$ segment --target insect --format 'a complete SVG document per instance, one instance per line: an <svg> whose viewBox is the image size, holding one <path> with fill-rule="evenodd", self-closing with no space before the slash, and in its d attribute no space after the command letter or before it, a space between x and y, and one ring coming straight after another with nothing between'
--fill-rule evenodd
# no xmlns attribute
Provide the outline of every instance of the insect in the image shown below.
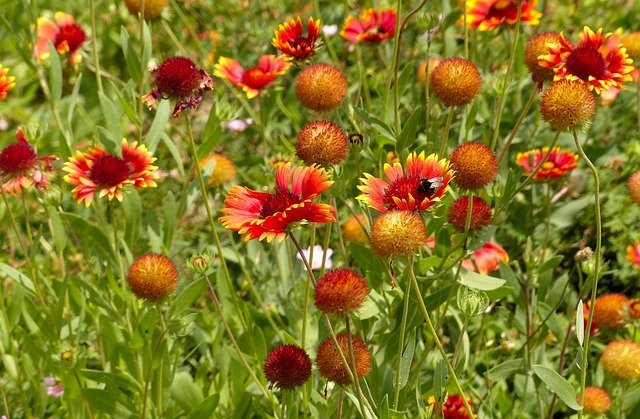
<svg viewBox="0 0 640 419"><path fill-rule="evenodd" d="M443 177L435 177L437 178L426 179L421 179L416 190L420 193L428 195L434 194L443 184Z"/></svg>
<svg viewBox="0 0 640 419"><path fill-rule="evenodd" d="M351 144L358 145L362 144L364 141L363 135L359 133L352 133L350 134L349 135L349 140Z"/></svg>

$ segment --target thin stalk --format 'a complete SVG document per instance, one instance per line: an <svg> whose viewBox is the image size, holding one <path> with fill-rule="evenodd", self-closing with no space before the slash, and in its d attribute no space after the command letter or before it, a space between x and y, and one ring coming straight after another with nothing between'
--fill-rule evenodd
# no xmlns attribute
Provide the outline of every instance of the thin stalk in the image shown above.
<svg viewBox="0 0 640 419"><path fill-rule="evenodd" d="M99 56L99 52L97 40L97 34L99 33L96 26L96 9L95 0L90 0L91 26L92 33L91 40L92 38L93 58L94 62L96 79L97 89L99 93L103 93L103 87L101 75Z"/></svg>
<svg viewBox="0 0 640 419"><path fill-rule="evenodd" d="M360 89L361 95L363 99L364 109L368 112L370 112L372 108L368 82L360 48L357 44L355 47L356 55L360 76Z"/></svg>
<svg viewBox="0 0 640 419"><path fill-rule="evenodd" d="M394 386L395 388L393 404L393 409L398 410L399 399L400 395L400 372L402 361L402 353L403 353L407 322L410 296L410 289L404 289L404 300L400 331L400 338L398 350L395 381ZM412 270L413 262L413 254L408 259L407 266Z"/></svg>
<svg viewBox="0 0 640 419"><path fill-rule="evenodd" d="M510 134L499 155L498 160L498 166L501 162L505 156L512 142L519 130L524 120L534 101L538 94L537 86L534 86L533 90L530 96L518 118Z"/></svg>
<svg viewBox="0 0 640 419"><path fill-rule="evenodd" d="M310 295L311 281L306 281L305 288L305 292L303 308L302 328L301 337L301 346L303 349L306 345L307 314L309 309ZM314 249L315 239L316 225L314 222L311 226L310 241L309 258L308 265L304 265L306 269L311 269L313 265Z"/></svg>
<svg viewBox="0 0 640 419"><path fill-rule="evenodd" d="M347 342L349 356L351 364L350 363L353 374L353 382L356 389L356 393L358 398L358 402L363 415L366 419L367 415L366 413L367 411L364 401L364 396L360 387L356 361L354 351L353 352L352 336L350 326L350 320L348 316L345 316L345 326L347 337L348 337Z"/></svg>
<svg viewBox="0 0 640 419"><path fill-rule="evenodd" d="M152 353L151 354L151 359L148 360L149 364L147 372L145 376L145 382L143 392L143 403L140 415L140 419L145 419L148 404L149 396L149 391L151 383L151 376L154 369L153 367L154 361L153 361L159 350L164 339L167 330L163 327L160 333L157 340ZM161 323L164 327L164 322Z"/></svg>
<svg viewBox="0 0 640 419"><path fill-rule="evenodd" d="M452 121L456 107L450 107L445 126L443 130L442 137L441 141L442 141L438 155L441 159L445 155L448 143L449 133L451 127Z"/></svg>
<svg viewBox="0 0 640 419"><path fill-rule="evenodd" d="M464 319L463 325L459 333L460 333L454 352L452 359L452 365L454 369L455 369L461 348L462 348L463 336L466 332L470 321L470 317L469 316L465 316L465 321Z"/></svg>
<svg viewBox="0 0 640 419"><path fill-rule="evenodd" d="M594 278L591 292L590 305L591 308L595 307L597 289L601 266L601 258L602 224L600 204L600 181L597 169L585 153L578 138L576 131L573 131L573 138L579 153L591 171L594 179L594 204L596 231L596 246L594 254L595 261L594 268ZM584 406L584 391L586 384L586 379L590 339L590 332L593 319L594 310L590 309L587 322L582 350L582 361L580 379L579 404ZM578 413L578 419L583 419L583 412L581 409Z"/></svg>

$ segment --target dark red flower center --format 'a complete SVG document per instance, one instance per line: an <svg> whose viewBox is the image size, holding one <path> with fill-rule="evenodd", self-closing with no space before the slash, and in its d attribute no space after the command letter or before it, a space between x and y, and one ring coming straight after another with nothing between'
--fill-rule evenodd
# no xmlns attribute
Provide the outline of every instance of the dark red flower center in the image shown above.
<svg viewBox="0 0 640 419"><path fill-rule="evenodd" d="M174 98L183 98L192 94L194 90L199 88L201 81L201 74L195 64L189 59L182 57L172 57L165 60L157 69L155 73L155 80L158 91L165 95Z"/></svg>
<svg viewBox="0 0 640 419"><path fill-rule="evenodd" d="M27 170L34 167L37 162L37 155L30 145L24 142L17 142L19 143L12 144L4 148L0 154L0 170L4 173L15 173Z"/></svg>
<svg viewBox="0 0 640 419"><path fill-rule="evenodd" d="M260 214L263 218L273 215L278 212L283 212L292 205L300 203L300 198L297 196L287 191L282 191L270 195L264 200Z"/></svg>
<svg viewBox="0 0 640 419"><path fill-rule="evenodd" d="M420 179L416 177L406 178L408 177L404 177L392 183L383 196L383 201L389 209L398 209L393 199L395 197L404 200L408 200L410 195L418 202L422 201L425 198L433 194L422 193L417 189L420 184Z"/></svg>
<svg viewBox="0 0 640 419"><path fill-rule="evenodd" d="M579 46L573 50L567 58L566 63L566 67L570 73L578 77L584 81L588 81L590 75L596 79L602 79L605 74L606 64L602 55L598 50L591 46Z"/></svg>
<svg viewBox="0 0 640 419"><path fill-rule="evenodd" d="M116 186L127 180L130 177L131 169L128 164L124 160L113 155L107 154L95 160L89 172L89 177L97 184L101 186L108 187Z"/></svg>
<svg viewBox="0 0 640 419"><path fill-rule="evenodd" d="M263 71L258 68L253 68L246 71L241 78L241 82L250 88L259 89L263 88L271 82L273 78L266 75Z"/></svg>
<svg viewBox="0 0 640 419"><path fill-rule="evenodd" d="M517 13L518 5L513 1L507 1L509 2L502 1L498 1L493 3L488 11L487 18L509 19L513 19L517 18Z"/></svg>
<svg viewBox="0 0 640 419"><path fill-rule="evenodd" d="M84 30L79 26L75 24L70 24L68 25L64 25L60 27L60 31L57 35L54 42L55 46L58 47L62 42L66 41L70 51L72 52L78 49L82 44L85 41L86 37Z"/></svg>

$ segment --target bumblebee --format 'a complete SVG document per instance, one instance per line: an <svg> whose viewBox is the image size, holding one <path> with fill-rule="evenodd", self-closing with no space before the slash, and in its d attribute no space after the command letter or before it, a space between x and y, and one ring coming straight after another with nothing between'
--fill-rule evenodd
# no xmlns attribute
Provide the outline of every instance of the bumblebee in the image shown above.
<svg viewBox="0 0 640 419"><path fill-rule="evenodd" d="M420 193L427 195L431 195L435 193L443 184L443 177L435 177L437 178L426 179L421 179L416 190Z"/></svg>

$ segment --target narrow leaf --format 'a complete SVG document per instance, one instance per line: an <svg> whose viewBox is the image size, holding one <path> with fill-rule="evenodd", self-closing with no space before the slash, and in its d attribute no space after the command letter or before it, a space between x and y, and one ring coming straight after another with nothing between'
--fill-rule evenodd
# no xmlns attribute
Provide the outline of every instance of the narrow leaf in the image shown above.
<svg viewBox="0 0 640 419"><path fill-rule="evenodd" d="M486 291L494 290L504 285L506 281L503 279L480 274L471 271L463 270L461 273L460 283L469 287L470 288Z"/></svg>
<svg viewBox="0 0 640 419"><path fill-rule="evenodd" d="M400 366L400 375L399 388L401 389L405 387L407 383L409 376L415 350L416 342L416 329L412 329L414 330L409 334L407 346L402 356Z"/></svg>
<svg viewBox="0 0 640 419"><path fill-rule="evenodd" d="M400 152L407 148L411 146L415 140L418 125L423 115L423 111L421 105L413 111L405 123L398 138L396 147L396 151Z"/></svg>
<svg viewBox="0 0 640 419"><path fill-rule="evenodd" d="M583 409L577 402L577 394L574 388L566 379L561 376L554 370L542 365L533 365L532 368L534 372L558 397L561 400L570 408L577 411Z"/></svg>
<svg viewBox="0 0 640 419"><path fill-rule="evenodd" d="M576 331L576 335L579 343L581 347L583 346L585 330L584 328L585 324L584 315L584 309L582 300L579 300L576 312L575 325Z"/></svg>

